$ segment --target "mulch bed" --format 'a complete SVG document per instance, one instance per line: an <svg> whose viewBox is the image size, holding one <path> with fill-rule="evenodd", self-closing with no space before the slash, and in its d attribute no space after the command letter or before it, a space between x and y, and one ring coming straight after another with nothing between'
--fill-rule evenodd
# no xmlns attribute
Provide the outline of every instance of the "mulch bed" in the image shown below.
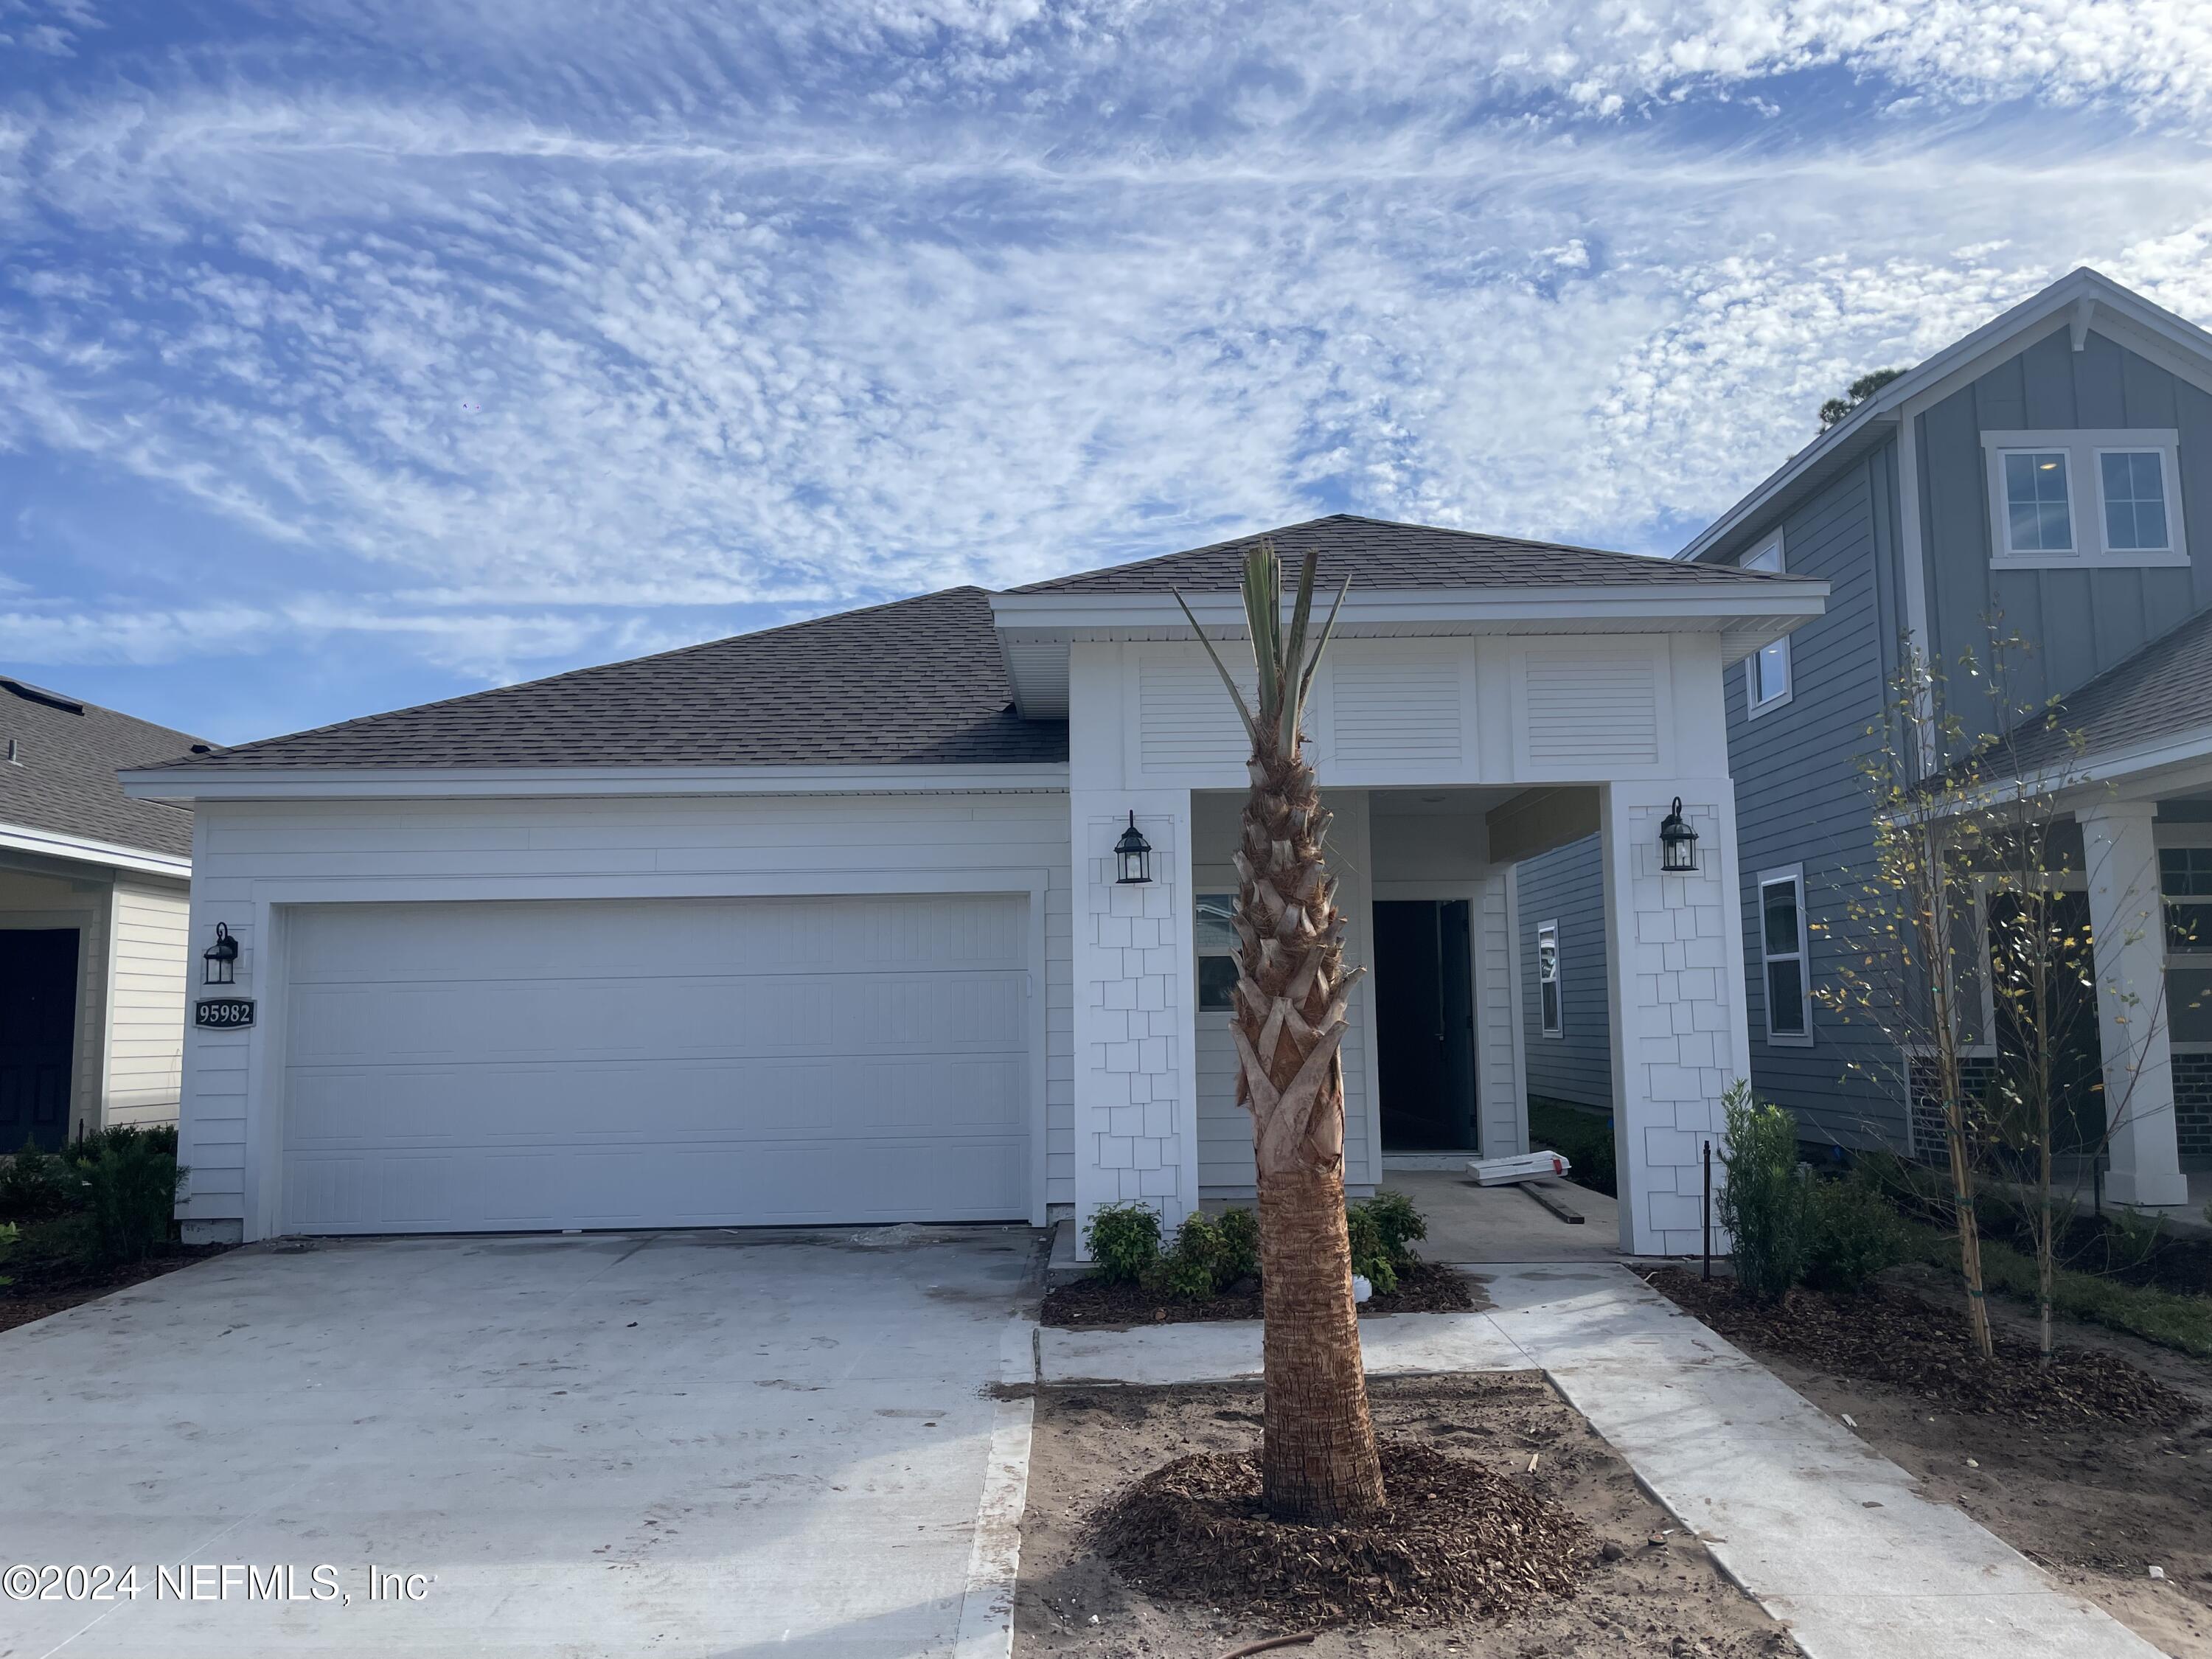
<svg viewBox="0 0 2212 1659"><path fill-rule="evenodd" d="M1597 1553L1595 1538L1576 1516L1513 1480L1421 1445L1386 1440L1380 1449L1389 1507L1359 1522L1316 1528L1275 1522L1261 1508L1261 1473L1255 1458L1209 1453L1181 1458L1142 1478L1103 1509L1091 1524L1095 1547L1135 1584L1156 1597L1193 1602L1247 1618L1299 1625L1385 1624L1431 1626L1507 1613L1527 1595L1571 1595Z"/></svg>
<svg viewBox="0 0 2212 1659"><path fill-rule="evenodd" d="M1092 1275L1051 1288L1044 1298L1040 1320L1046 1327L1122 1328L1149 1324L1261 1319L1263 1293L1256 1282L1248 1281L1210 1298L1184 1301L1143 1286L1108 1283ZM1419 1261L1401 1275L1395 1291L1376 1293L1358 1309L1363 1316L1401 1313L1464 1311L1477 1308L1474 1280L1447 1266Z"/></svg>
<svg viewBox="0 0 2212 1659"><path fill-rule="evenodd" d="M0 1332L4 1332L122 1289L155 1279L236 1248L230 1244L190 1245L171 1244L142 1261L91 1268L61 1257L18 1255L0 1267L0 1277L13 1281L0 1287Z"/></svg>
<svg viewBox="0 0 2212 1659"><path fill-rule="evenodd" d="M1967 1412L2002 1415L2039 1426L2106 1422L2168 1428L2200 1413L2200 1402L2144 1372L2116 1353L2097 1348L2063 1348L2044 1366L2034 1345L2000 1331L1995 1362L1982 1361L1972 1350L1963 1310L1942 1310L1902 1287L1879 1284L1856 1296L1832 1294L1800 1287L1772 1304L1760 1304L1742 1293L1733 1279L1700 1280L1694 1273L1668 1267L1645 1275L1648 1283L1727 1338L1840 1376L1895 1386Z"/></svg>

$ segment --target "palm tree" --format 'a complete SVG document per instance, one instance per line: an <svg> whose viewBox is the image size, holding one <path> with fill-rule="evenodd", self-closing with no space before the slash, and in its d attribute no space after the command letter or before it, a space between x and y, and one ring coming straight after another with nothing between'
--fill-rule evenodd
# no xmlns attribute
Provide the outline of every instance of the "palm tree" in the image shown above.
<svg viewBox="0 0 2212 1659"><path fill-rule="evenodd" d="M1231 1028L1239 1059L1237 1099L1253 1115L1264 1307L1263 1503L1276 1519L1312 1523L1334 1522L1379 1509L1384 1496L1361 1358L1345 1212L1343 1085L1340 1049L1346 1028L1346 995L1359 970L1342 966L1344 920L1322 858L1328 818L1302 748L1301 715L1316 667L1335 625L1348 580L1318 638L1307 650L1317 556L1306 553L1287 635L1282 628L1282 566L1272 542L1263 539L1246 556L1241 584L1256 670L1256 707L1251 706L1179 593L1176 598L1220 673L1251 738L1235 924L1241 946Z"/></svg>

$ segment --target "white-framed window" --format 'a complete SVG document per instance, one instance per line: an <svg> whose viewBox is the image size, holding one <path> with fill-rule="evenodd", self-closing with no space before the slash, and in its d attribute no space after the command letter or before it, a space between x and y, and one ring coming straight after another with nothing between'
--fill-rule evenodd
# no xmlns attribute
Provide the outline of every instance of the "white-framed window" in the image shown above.
<svg viewBox="0 0 2212 1659"><path fill-rule="evenodd" d="M1981 434L1988 460L1994 565L2039 568L2186 564L2179 489L2178 433L2171 428L1988 431Z"/></svg>
<svg viewBox="0 0 2212 1659"><path fill-rule="evenodd" d="M1808 1046L1813 1042L1802 866L1761 873L1758 885L1759 921L1768 1042L1775 1044Z"/></svg>
<svg viewBox="0 0 2212 1659"><path fill-rule="evenodd" d="M1236 955L1239 945L1233 924L1236 897L1235 893L1200 893L1195 899L1194 933L1197 959L1196 965L1197 1009L1201 1012L1231 1012L1233 1007L1233 993L1238 975Z"/></svg>
<svg viewBox="0 0 2212 1659"><path fill-rule="evenodd" d="M1753 718L1789 700L1791 694L1790 641L1787 635L1765 645L1747 659L1747 709ZM1785 570L1783 538L1779 533L1741 562L1741 568L1779 574Z"/></svg>
<svg viewBox="0 0 2212 1659"><path fill-rule="evenodd" d="M1539 988L1541 1035L1548 1038L1563 1038L1564 1030L1559 922L1553 921L1540 922L1537 929L1537 974Z"/></svg>

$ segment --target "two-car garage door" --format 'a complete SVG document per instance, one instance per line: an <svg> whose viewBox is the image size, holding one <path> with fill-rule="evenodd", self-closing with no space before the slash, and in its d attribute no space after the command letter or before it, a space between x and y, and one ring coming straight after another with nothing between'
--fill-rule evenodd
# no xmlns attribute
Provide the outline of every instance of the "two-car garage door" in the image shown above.
<svg viewBox="0 0 2212 1659"><path fill-rule="evenodd" d="M1018 895L335 905L294 912L286 943L283 1228L293 1232L362 1232L1013 1218L1030 1213L1031 1085L1026 900Z"/></svg>

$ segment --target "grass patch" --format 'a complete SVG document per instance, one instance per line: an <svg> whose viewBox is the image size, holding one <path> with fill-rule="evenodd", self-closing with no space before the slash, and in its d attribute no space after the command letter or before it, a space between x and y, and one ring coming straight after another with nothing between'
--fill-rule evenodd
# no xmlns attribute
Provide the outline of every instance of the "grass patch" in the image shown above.
<svg viewBox="0 0 2212 1659"><path fill-rule="evenodd" d="M2212 1358L2212 1298L2119 1282L2116 1279L2060 1267L2054 1274L2053 1310L2059 1315L2107 1327L2198 1358ZM2038 1273L2033 1256L1986 1236L1981 1244L1986 1288L2034 1306L2038 1297ZM1955 1276L1960 1270L1956 1237L1919 1224L1910 1224L1917 1257Z"/></svg>
<svg viewBox="0 0 2212 1659"><path fill-rule="evenodd" d="M1571 1182L1611 1195L1618 1193L1613 1128L1607 1114L1540 1097L1531 1097L1528 1103L1528 1118L1531 1148L1559 1152L1570 1160Z"/></svg>

